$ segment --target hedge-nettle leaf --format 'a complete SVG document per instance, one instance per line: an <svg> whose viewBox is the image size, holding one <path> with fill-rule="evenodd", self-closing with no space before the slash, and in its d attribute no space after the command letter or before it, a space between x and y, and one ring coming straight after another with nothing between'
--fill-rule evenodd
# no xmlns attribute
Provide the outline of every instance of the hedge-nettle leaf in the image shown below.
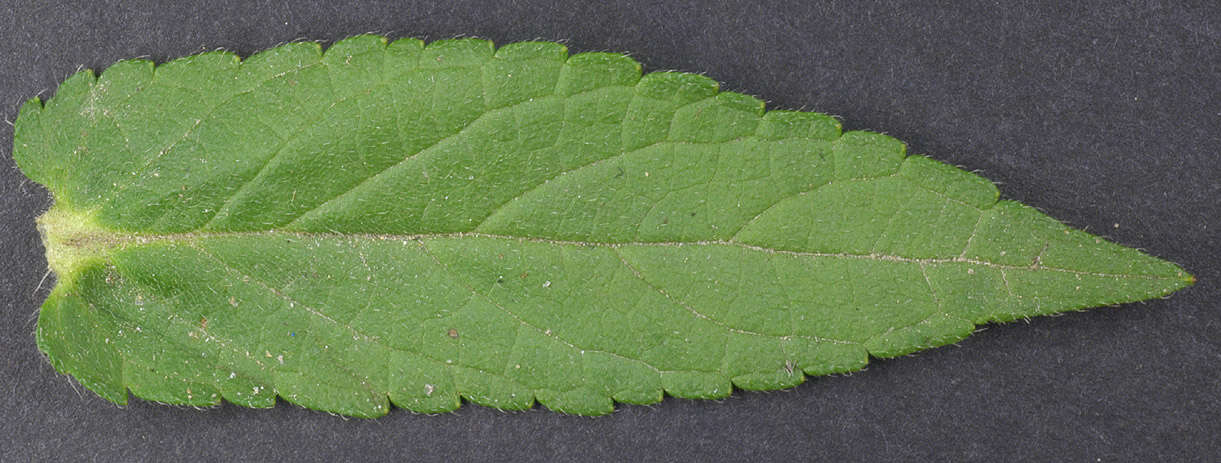
<svg viewBox="0 0 1221 463"><path fill-rule="evenodd" d="M807 376L858 370L872 357L892 357L961 340L979 324L1158 297L1190 284L1193 278L1177 266L1066 226L1028 206L1002 199L990 181L926 157L906 154L904 143L878 133L842 131L837 120L819 113L771 110L755 97L723 91L707 77L674 71L641 75L641 65L618 53L570 55L557 43L522 42L496 48L487 40L395 41L359 35L322 50L317 43L291 43L241 59L228 52L209 52L157 65L145 60L121 61L99 76L84 70L67 79L44 105L36 97L20 108L13 156L24 173L53 192L55 205L39 219L49 265L59 279L38 316L37 342L55 367L110 401L125 403L129 395L171 404L272 407L277 396L310 408L363 417L383 415L391 404L419 412L454 411L462 400L504 409L529 409L536 400L552 410L580 414L608 414L615 401L647 405L669 395L687 398L725 398L734 388L764 390L796 386Z"/></svg>

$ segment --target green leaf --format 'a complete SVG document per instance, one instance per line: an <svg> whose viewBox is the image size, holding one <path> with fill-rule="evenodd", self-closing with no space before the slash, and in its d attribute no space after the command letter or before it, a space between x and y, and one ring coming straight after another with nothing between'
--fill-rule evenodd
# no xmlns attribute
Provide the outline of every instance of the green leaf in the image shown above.
<svg viewBox="0 0 1221 463"><path fill-rule="evenodd" d="M53 192L56 205L38 220L58 283L41 309L36 340L53 365L108 400L125 404L129 395L171 404L272 407L277 396L310 408L363 417L381 416L393 405L424 413L455 410L462 400L504 409L529 409L536 400L551 409L576 414L608 414L615 401L648 405L664 397L720 398L737 388L759 390L793 387L806 377L861 369L870 357L892 357L961 340L979 324L1164 296L1194 281L1178 266L1067 227L1028 206L1001 200L990 181L923 156L907 156L903 143L881 134L842 131L836 119L817 113L765 110L762 100L723 91L710 78L672 71L642 75L639 63L617 53L568 54L559 43L530 42L502 46L470 39L424 42L358 35L323 50L316 43L292 43L242 59L225 52L202 53L157 66L143 59L118 62L99 77L86 70L67 79L51 100L26 102L16 123L14 157L24 173Z"/></svg>

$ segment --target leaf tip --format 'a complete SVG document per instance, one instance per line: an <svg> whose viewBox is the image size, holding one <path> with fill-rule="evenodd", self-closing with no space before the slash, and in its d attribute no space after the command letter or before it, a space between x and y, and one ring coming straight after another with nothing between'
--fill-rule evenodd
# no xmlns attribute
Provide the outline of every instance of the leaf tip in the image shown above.
<svg viewBox="0 0 1221 463"><path fill-rule="evenodd" d="M1180 265L1178 273L1178 276L1184 284L1178 288L1175 289L1175 291L1186 287L1193 286L1197 280L1195 276L1189 272L1185 271Z"/></svg>

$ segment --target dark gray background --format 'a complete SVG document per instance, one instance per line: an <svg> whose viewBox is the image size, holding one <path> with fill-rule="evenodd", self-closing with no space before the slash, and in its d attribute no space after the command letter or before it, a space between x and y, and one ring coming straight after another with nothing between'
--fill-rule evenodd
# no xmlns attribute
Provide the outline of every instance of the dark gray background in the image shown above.
<svg viewBox="0 0 1221 463"><path fill-rule="evenodd" d="M867 6L852 2L619 2L615 7L567 2L386 2L337 7L330 1L232 1L202 7L164 6L167 2L25 1L0 5L0 117L11 121L25 98L51 95L59 82L82 66L100 70L118 59L145 56L160 61L219 47L248 54L297 38L329 42L364 31L436 39L472 34L502 43L538 38L565 41L572 51L628 51L649 70L673 69L705 73L731 89L766 98L771 108L810 109L839 115L846 129L880 130L908 142L910 150L975 170L1000 184L1003 195L1040 208L1058 219L1182 264L1200 281L1172 298L994 326L954 346L875 364L850 376L814 378L796 389L771 393L739 392L724 401L667 400L655 406L620 406L614 415L594 419L560 415L541 408L514 414L468 405L453 414L426 417L399 410L380 420L347 420L281 403L273 410L176 408L138 401L119 409L54 372L34 346L35 313L49 286L36 289L47 268L33 218L50 204L47 191L25 179L11 161L12 127L0 125L0 459L191 460L372 458L575 460L602 458L642 460L797 459L908 460L1217 461L1221 411L1221 235L1221 12L1214 2L1047 2L1041 5L992 2L950 7L898 2Z"/></svg>

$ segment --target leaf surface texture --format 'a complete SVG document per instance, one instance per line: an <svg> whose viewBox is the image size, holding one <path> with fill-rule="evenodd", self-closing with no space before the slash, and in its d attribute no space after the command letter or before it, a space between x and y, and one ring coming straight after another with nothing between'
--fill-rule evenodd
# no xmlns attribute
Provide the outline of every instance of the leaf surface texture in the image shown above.
<svg viewBox="0 0 1221 463"><path fill-rule="evenodd" d="M806 377L861 369L870 357L892 357L961 340L980 324L1163 296L1191 283L1192 277L1175 265L1065 226L1030 207L1002 199L988 180L923 156L907 155L904 143L874 132L845 132L826 114L765 109L755 97L722 91L708 77L676 72L642 74L639 63L616 53L573 54L557 43L525 42L501 46L473 38L424 42L358 35L323 50L317 43L292 43L242 59L225 52L204 53L157 65L143 59L118 62L98 77L88 70L72 75L46 104L35 98L24 105L16 125L14 156L23 172L52 191L56 205L39 220L57 285L41 309L36 340L54 365L103 397L124 404L129 395L173 404L272 407L277 396L306 407L360 417L380 416L393 405L419 412L445 412L467 401L508 410L542 405L566 413L605 414L618 402L648 404L664 397L719 398L737 389L768 390L796 386Z"/></svg>

